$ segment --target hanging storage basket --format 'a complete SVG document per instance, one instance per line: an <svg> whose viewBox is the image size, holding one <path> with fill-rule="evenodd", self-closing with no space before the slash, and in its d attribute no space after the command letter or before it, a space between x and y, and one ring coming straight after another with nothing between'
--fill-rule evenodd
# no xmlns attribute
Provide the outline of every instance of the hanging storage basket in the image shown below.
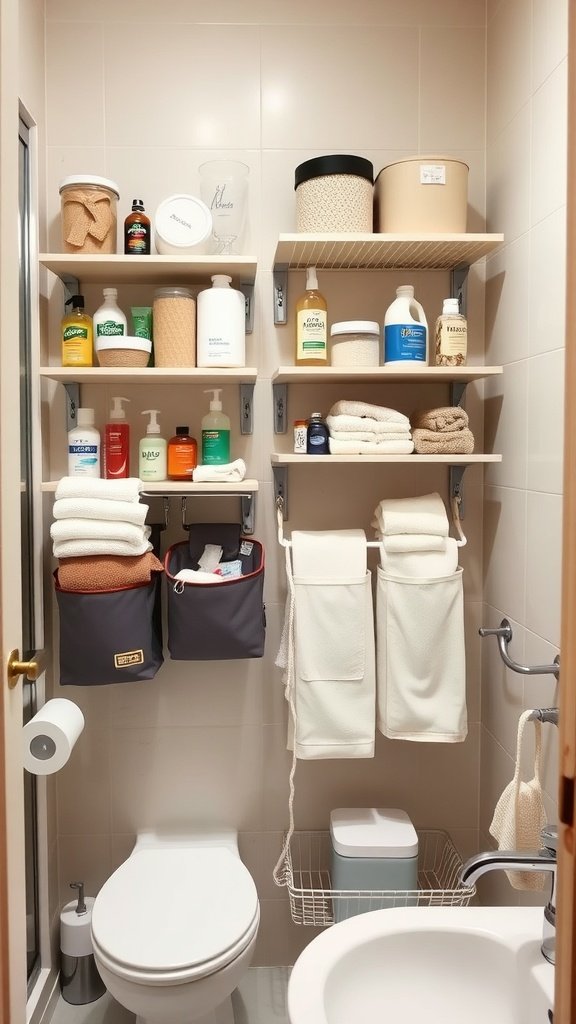
<svg viewBox="0 0 576 1024"><path fill-rule="evenodd" d="M165 569L168 591L168 646L172 659L189 661L258 658L263 656L265 637L265 614L263 600L264 572L264 551L261 542L241 536L239 524L192 524L189 528L190 540L173 545L165 556ZM223 549L222 560L226 562L241 561L243 575L213 583L198 583L176 580L176 574L183 569L198 569L198 562L207 544L221 545Z"/></svg>

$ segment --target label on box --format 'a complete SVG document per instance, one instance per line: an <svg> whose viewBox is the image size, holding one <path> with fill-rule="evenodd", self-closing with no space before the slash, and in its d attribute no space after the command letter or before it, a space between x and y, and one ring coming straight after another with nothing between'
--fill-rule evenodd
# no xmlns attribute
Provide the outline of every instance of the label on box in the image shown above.
<svg viewBox="0 0 576 1024"><path fill-rule="evenodd" d="M420 167L420 184L433 184L446 185L446 169L445 165L429 164L422 164Z"/></svg>

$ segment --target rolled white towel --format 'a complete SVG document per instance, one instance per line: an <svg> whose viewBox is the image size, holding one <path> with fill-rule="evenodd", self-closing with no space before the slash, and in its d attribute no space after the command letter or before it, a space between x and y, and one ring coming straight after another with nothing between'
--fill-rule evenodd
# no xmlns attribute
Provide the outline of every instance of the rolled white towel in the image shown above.
<svg viewBox="0 0 576 1024"><path fill-rule="evenodd" d="M408 417L396 410L358 401L339 400L329 410L329 416L344 415L348 415L362 417L366 417L383 422L390 422L401 423L409 426L410 422Z"/></svg>
<svg viewBox="0 0 576 1024"><path fill-rule="evenodd" d="M458 549L456 541L448 536L445 541L446 546L445 550L414 550L398 552L387 551L384 544L380 545L381 555L381 566L389 574L403 577L428 579L451 575L455 572L458 566Z"/></svg>
<svg viewBox="0 0 576 1024"><path fill-rule="evenodd" d="M409 430L398 430L390 431L385 434L380 434L368 431L343 431L333 432L330 429L330 436L340 441L345 441L368 442L372 444L381 444L396 440L411 441L411 436Z"/></svg>
<svg viewBox="0 0 576 1024"><path fill-rule="evenodd" d="M341 432L356 431L369 432L380 435L386 435L402 430L410 433L410 423L407 416L399 420L387 421L361 416L339 414L335 415L328 414L325 421L331 433L337 434Z"/></svg>
<svg viewBox="0 0 576 1024"><path fill-rule="evenodd" d="M203 465L196 467L193 471L192 476L193 482L239 482L245 479L246 471L246 465L242 459L238 459L231 463L216 465Z"/></svg>
<svg viewBox="0 0 576 1024"><path fill-rule="evenodd" d="M99 498L120 501L138 502L140 493L143 488L142 480L136 478L126 478L118 480L108 480L100 478L76 477L64 477L58 482L55 495L56 499L81 498Z"/></svg>
<svg viewBox="0 0 576 1024"><path fill-rule="evenodd" d="M131 556L140 555L152 550L152 545L147 539L143 538L140 544L136 545L120 540L90 538L83 539L55 542L53 546L53 553L56 558L68 558L98 555Z"/></svg>
<svg viewBox="0 0 576 1024"><path fill-rule="evenodd" d="M58 543L79 540L112 541L119 541L134 547L140 547L143 540L147 541L150 535L151 530L150 526L137 526L127 522L72 518L55 521L51 526L50 531L53 542ZM145 546L144 550L148 550Z"/></svg>
<svg viewBox="0 0 576 1024"><path fill-rule="evenodd" d="M397 454L411 454L415 448L411 439L402 440L391 440L378 442L356 441L343 440L330 436L329 441L330 453L334 455L343 454L349 455L356 454L376 455Z"/></svg>
<svg viewBox="0 0 576 1024"><path fill-rule="evenodd" d="M380 536L389 536L399 534L430 534L446 537L449 532L449 524L443 500L437 492L409 498L391 498L380 501L374 512L374 518L371 524Z"/></svg>
<svg viewBox="0 0 576 1024"><path fill-rule="evenodd" d="M53 517L57 520L73 518L114 521L123 521L140 526L144 525L149 506L143 503L99 498L79 498L66 498L56 500L53 507Z"/></svg>
<svg viewBox="0 0 576 1024"><path fill-rule="evenodd" d="M399 534L396 535L384 537L382 542L384 546L385 551L389 553L417 551L446 551L447 538L436 535L428 534Z"/></svg>

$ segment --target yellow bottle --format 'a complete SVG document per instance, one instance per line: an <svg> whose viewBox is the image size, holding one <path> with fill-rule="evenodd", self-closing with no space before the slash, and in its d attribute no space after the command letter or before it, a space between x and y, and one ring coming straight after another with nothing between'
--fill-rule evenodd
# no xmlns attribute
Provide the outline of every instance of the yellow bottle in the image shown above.
<svg viewBox="0 0 576 1024"><path fill-rule="evenodd" d="M92 318L84 312L84 297L80 295L74 295L65 302L65 306L72 305L72 312L64 316L61 323L62 366L89 367L93 366L93 327Z"/></svg>
<svg viewBox="0 0 576 1024"><path fill-rule="evenodd" d="M316 268L308 267L306 273L306 291L298 300L296 306L296 343L295 364L303 366L328 366L327 337L327 304L325 298L319 293Z"/></svg>

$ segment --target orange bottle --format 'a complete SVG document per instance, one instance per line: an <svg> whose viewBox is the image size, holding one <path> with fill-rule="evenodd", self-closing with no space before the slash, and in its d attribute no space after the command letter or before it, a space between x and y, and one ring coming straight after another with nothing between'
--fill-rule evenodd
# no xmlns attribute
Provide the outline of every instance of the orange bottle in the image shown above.
<svg viewBox="0 0 576 1024"><path fill-rule="evenodd" d="M189 426L177 426L175 435L169 440L167 452L168 460L168 480L192 482L192 471L197 465L197 441L188 434Z"/></svg>

